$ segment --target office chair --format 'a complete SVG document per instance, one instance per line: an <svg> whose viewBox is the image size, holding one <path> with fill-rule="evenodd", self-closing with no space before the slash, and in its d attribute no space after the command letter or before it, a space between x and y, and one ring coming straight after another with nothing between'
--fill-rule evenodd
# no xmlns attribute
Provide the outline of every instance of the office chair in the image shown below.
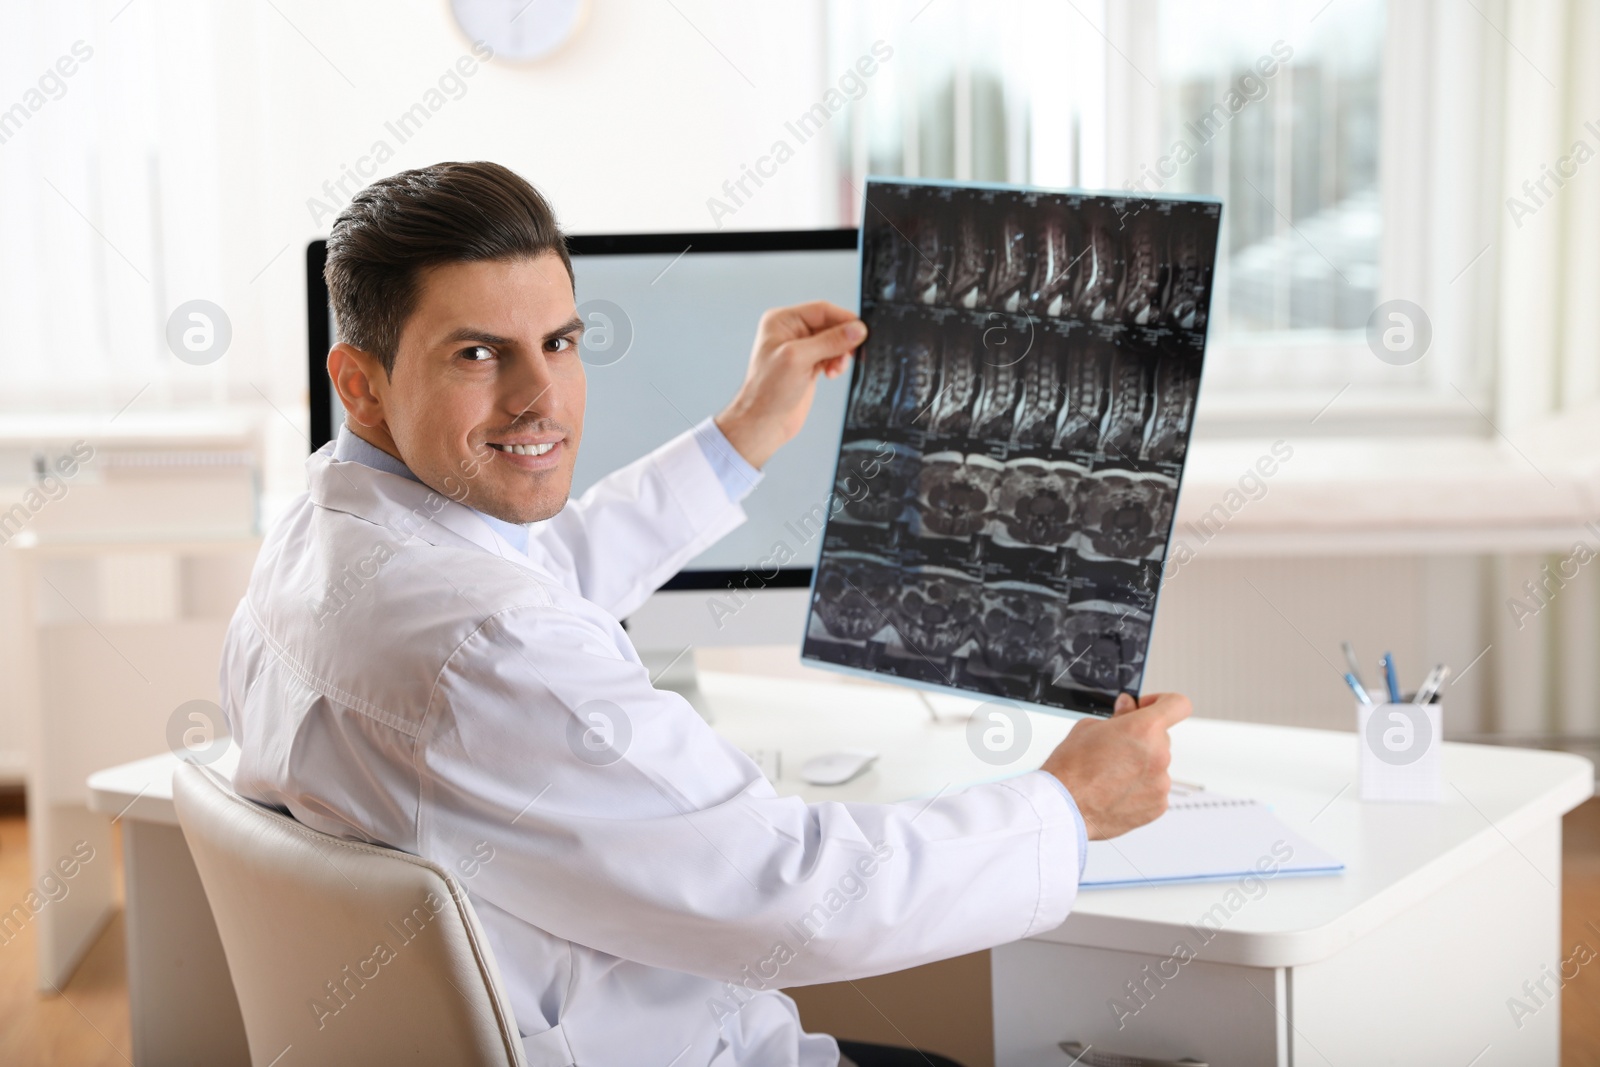
<svg viewBox="0 0 1600 1067"><path fill-rule="evenodd" d="M240 1004L252 1060L256 1067L440 1064L527 1067L524 1048L484 934L463 889L444 869L423 859L390 849L333 838L241 797L213 771L186 763L174 775L174 804L216 922Z"/></svg>

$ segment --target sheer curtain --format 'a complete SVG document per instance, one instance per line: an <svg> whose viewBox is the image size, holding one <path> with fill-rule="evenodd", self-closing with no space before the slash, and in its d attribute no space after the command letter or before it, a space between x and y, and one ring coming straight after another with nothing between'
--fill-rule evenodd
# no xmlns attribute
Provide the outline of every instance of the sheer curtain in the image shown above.
<svg viewBox="0 0 1600 1067"><path fill-rule="evenodd" d="M883 40L896 51L868 92L845 113L839 125L839 209L840 219L853 225L859 210L859 184L866 174L1100 187L1108 184L1106 49L1095 23L1104 21L1104 0L1011 0L998 4L901 0L870 5L829 0L830 70L845 65L874 40Z"/></svg>
<svg viewBox="0 0 1600 1067"><path fill-rule="evenodd" d="M179 363L164 346L165 323L171 308L193 297L221 301L224 229L202 224L222 217L219 160L224 145L217 112L225 31L218 21L239 18L232 5L116 2L7 5L0 52L15 97L0 103L13 121L0 151L0 229L6 250L0 282L0 411L115 410L134 399L148 407L226 402L241 383L229 381L238 359L201 367ZM182 65L151 62L163 52L186 57Z"/></svg>
<svg viewBox="0 0 1600 1067"><path fill-rule="evenodd" d="M303 128L306 117L338 112L333 86L348 88L289 19L326 35L295 5L171 0L79 0L70 3L20 2L0 6L0 68L11 73L0 107L0 377L0 421L48 434L66 417L109 436L152 433L174 440L214 427L258 439L268 487L291 493L303 482L304 394L303 248L311 227L302 205L313 184L299 177L318 134ZM231 343L219 359L199 365L177 359L167 339L169 321L180 305L202 299L218 306L231 327Z"/></svg>

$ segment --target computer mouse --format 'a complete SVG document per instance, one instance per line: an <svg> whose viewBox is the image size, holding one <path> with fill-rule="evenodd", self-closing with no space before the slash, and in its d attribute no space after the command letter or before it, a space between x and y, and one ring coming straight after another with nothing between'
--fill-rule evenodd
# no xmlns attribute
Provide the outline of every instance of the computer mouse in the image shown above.
<svg viewBox="0 0 1600 1067"><path fill-rule="evenodd" d="M801 776L808 784L829 786L845 784L867 770L878 757L878 753L862 749L843 749L817 756L805 762L801 768Z"/></svg>

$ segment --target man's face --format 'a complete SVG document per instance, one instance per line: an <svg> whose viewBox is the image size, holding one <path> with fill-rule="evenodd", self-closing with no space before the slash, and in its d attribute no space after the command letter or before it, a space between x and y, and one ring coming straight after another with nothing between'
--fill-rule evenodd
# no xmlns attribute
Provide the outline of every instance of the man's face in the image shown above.
<svg viewBox="0 0 1600 1067"><path fill-rule="evenodd" d="M577 345L582 331L567 270L552 251L532 259L442 264L422 273L418 304L404 326L392 375L372 384L381 402L382 420L401 458L423 482L469 506L509 522L525 523L549 518L561 510L569 496L583 420L587 384Z"/></svg>

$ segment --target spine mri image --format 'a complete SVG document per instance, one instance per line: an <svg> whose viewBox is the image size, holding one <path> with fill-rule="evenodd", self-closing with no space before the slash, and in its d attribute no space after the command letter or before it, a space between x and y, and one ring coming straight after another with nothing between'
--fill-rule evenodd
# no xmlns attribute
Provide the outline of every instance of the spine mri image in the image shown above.
<svg viewBox="0 0 1600 1067"><path fill-rule="evenodd" d="M1138 695L1200 380L1221 211L1220 202L894 181L870 181L863 215L861 315L871 330L854 368L834 488L842 502L828 523L812 589L803 656L813 662L1078 713L1108 714L1119 691Z"/></svg>

